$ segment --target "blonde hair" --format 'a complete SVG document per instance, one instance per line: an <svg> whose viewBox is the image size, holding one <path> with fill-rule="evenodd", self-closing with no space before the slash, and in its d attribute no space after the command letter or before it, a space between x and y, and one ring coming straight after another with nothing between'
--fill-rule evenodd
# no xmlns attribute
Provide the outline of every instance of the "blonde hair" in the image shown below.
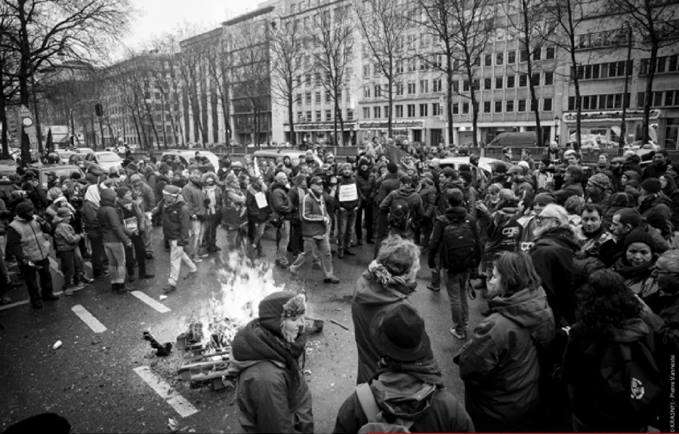
<svg viewBox="0 0 679 434"><path fill-rule="evenodd" d="M398 235L391 235L382 242L376 260L391 272L393 276L402 276L408 281L415 281L418 272L420 268L420 250L418 246L411 241Z"/></svg>

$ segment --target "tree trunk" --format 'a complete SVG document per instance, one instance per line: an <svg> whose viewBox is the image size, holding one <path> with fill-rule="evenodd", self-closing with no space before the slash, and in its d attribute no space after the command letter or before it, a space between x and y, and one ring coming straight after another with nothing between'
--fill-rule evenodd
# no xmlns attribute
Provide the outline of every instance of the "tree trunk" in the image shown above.
<svg viewBox="0 0 679 434"><path fill-rule="evenodd" d="M451 57L447 55L446 78L447 93L446 106L447 125L448 135L448 140L450 145L455 145L453 138L454 134L453 129L453 115L452 110L453 88L452 90L453 82L453 66ZM447 52L450 52L449 48Z"/></svg>
<svg viewBox="0 0 679 434"><path fill-rule="evenodd" d="M33 109L34 119L34 123L36 131L36 135L38 151L41 155L43 151L43 142L42 137L41 124L39 115L38 110L37 97L35 89L35 84L34 84L31 92L32 96Z"/></svg>
<svg viewBox="0 0 679 434"><path fill-rule="evenodd" d="M294 126L293 103L294 103L293 94L291 87L290 86L287 98L287 102L289 129L290 129L289 136L290 142L293 147L296 146L296 138Z"/></svg>
<svg viewBox="0 0 679 434"><path fill-rule="evenodd" d="M20 53L20 57L18 75L20 104L29 108L29 97L28 82L31 74L29 62L30 62L30 48L28 31L27 26L28 25L25 8L26 4L26 0L18 0L17 4L19 23ZM30 151L30 141L27 134L24 131L23 125L20 126L21 142L21 160L24 165L29 164L31 160Z"/></svg>
<svg viewBox="0 0 679 434"><path fill-rule="evenodd" d="M528 12L528 6L525 0L522 3L523 24L524 26L523 32L524 40L524 49L527 54L527 71L531 102L531 108L535 115L536 131L537 146L542 148L543 144L538 101L536 96L535 87L532 78L533 67L532 62L532 55L530 33Z"/></svg>
<svg viewBox="0 0 679 434"><path fill-rule="evenodd" d="M137 119L137 116L133 113L132 112L132 116L135 129L139 145L143 150L145 147L145 143L142 139L142 134L141 136L140 130Z"/></svg>
<svg viewBox="0 0 679 434"><path fill-rule="evenodd" d="M646 97L645 95L643 118L643 132L642 130L644 144L650 142L650 136L649 132L650 126L650 112L653 102L653 84L657 62L658 42L654 40L652 35L651 48L651 53L647 78L645 91Z"/></svg>
<svg viewBox="0 0 679 434"><path fill-rule="evenodd" d="M582 104L580 93L580 89L579 78L577 72L577 68L578 66L575 53L576 52L575 37L575 26L573 20L573 14L571 0L568 0L566 4L567 8L569 28L569 48L572 68L574 72L572 79L574 84L576 109L576 151L580 151L582 143L581 136L582 130L581 126Z"/></svg>
<svg viewBox="0 0 679 434"><path fill-rule="evenodd" d="M627 48L627 55L625 67L625 77L622 101L622 110L619 143L619 148L622 152L626 142L626 116L628 101L631 102L631 98L627 99L627 94L629 91L629 81L631 72L630 69L632 45L632 30L628 23Z"/></svg>
<svg viewBox="0 0 679 434"><path fill-rule="evenodd" d="M337 94L336 91L333 95L334 108L333 111L334 111L333 122L334 123L333 130L334 137L333 142L333 146L337 146L338 144L337 136L338 130L338 111Z"/></svg>
<svg viewBox="0 0 679 434"><path fill-rule="evenodd" d="M479 145L478 142L477 126L478 122L478 101L476 100L476 96L474 87L472 65L471 59L469 56L466 62L467 78L469 83L471 106L472 104L472 117L473 147L477 149Z"/></svg>
<svg viewBox="0 0 679 434"><path fill-rule="evenodd" d="M393 105L393 76L388 82L388 91L387 89L388 97L388 137L393 139L393 109L392 111Z"/></svg>
<svg viewBox="0 0 679 434"><path fill-rule="evenodd" d="M3 78L4 70L4 62L0 64L0 128L2 129L1 134L1 152L0 159L10 159L9 150L8 133L7 128L8 126L6 108L6 96L4 90L4 82Z"/></svg>

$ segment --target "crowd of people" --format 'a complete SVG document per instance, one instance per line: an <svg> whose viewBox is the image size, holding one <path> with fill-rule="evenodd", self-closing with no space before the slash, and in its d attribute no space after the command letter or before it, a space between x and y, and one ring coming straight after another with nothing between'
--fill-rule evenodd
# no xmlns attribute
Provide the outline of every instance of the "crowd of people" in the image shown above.
<svg viewBox="0 0 679 434"><path fill-rule="evenodd" d="M96 166L89 167L84 179L49 177L47 189L39 184L35 171L22 167L12 179L16 188L0 202L6 246L0 269L4 289L12 283L5 260L16 261L34 309L55 298L52 275L59 268L66 296L94 279L109 279L113 292L126 293L132 280L153 278L152 227L159 224L170 259L165 294L179 289L182 263L189 269L185 279L197 271L197 263L221 251L238 252L254 261L267 261L262 242L267 229L275 235L275 254L271 260L295 278L310 261L322 270L324 283L339 284L332 262L355 255L364 244L372 260L356 284L351 308L358 354L356 391L344 402L337 417L335 432L357 432L374 423L383 431L390 425L414 431L534 431L538 430L627 431L674 428L670 410L675 403L669 389L679 337L679 223L679 193L676 173L665 151L657 151L649 164L633 152L609 160L603 153L595 164L583 164L577 151L550 146L538 160L523 153L517 162L509 149L493 171L484 170L474 154L460 167L442 164L455 150L370 143L342 161L322 149L309 150L296 162L287 157L257 166L247 154L241 162L224 157L216 169L197 154L188 166L177 160L125 160L123 171L104 172ZM243 427L248 432L313 432L311 398L299 363L304 350L304 298L285 291L268 296L259 306L259 318L241 330L233 341L233 361L240 372L237 399ZM444 386L421 316L407 301L416 288L421 259L426 261L431 274L426 287L436 295L444 284L450 305L452 337L464 343L454 358L465 386L464 406ZM479 295L483 318L479 324L469 324L469 300Z"/></svg>

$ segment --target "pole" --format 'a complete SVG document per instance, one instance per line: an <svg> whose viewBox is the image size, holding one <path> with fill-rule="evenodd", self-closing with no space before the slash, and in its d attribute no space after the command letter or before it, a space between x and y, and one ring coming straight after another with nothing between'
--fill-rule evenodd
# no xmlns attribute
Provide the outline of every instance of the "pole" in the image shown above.
<svg viewBox="0 0 679 434"><path fill-rule="evenodd" d="M104 132L103 129L102 116L98 116L98 118L100 133L102 148L105 148Z"/></svg>
<svg viewBox="0 0 679 434"><path fill-rule="evenodd" d="M632 45L632 29L628 21L627 24L627 55L625 69L625 73L624 90L622 100L622 110L619 143L619 148L622 152L626 143L626 118L627 102L626 100L629 87L630 68Z"/></svg>

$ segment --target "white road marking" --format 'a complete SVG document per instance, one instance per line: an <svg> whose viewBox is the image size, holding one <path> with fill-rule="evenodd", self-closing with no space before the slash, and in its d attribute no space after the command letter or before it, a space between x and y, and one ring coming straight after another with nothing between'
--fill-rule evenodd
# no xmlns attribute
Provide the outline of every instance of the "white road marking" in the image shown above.
<svg viewBox="0 0 679 434"><path fill-rule="evenodd" d="M152 372L148 366L141 366L133 369L163 400L164 400L183 418L190 416L198 412L198 410L188 401L184 398L165 381L161 378Z"/></svg>
<svg viewBox="0 0 679 434"><path fill-rule="evenodd" d="M74 305L71 309L78 317L96 333L101 333L107 330L105 326L81 305Z"/></svg>
<svg viewBox="0 0 679 434"><path fill-rule="evenodd" d="M131 294L135 297L155 310L161 313L166 313L171 311L171 309L159 302L150 297L142 291L132 291Z"/></svg>

